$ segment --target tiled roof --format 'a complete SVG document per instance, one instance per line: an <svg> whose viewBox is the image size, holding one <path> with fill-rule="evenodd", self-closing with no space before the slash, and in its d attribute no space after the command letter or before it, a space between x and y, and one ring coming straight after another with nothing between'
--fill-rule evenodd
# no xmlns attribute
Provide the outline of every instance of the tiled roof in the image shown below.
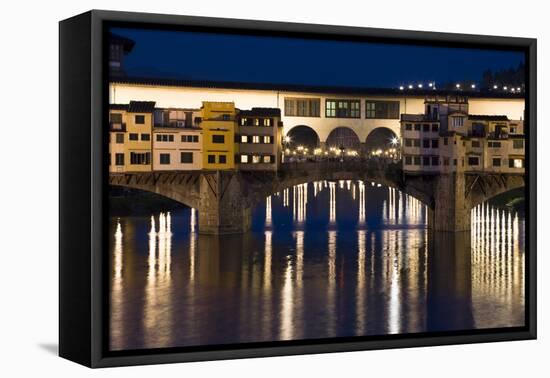
<svg viewBox="0 0 550 378"><path fill-rule="evenodd" d="M401 114L401 121L418 122L439 122L439 120L435 119L433 119L423 114Z"/></svg>
<svg viewBox="0 0 550 378"><path fill-rule="evenodd" d="M492 98L523 98L524 96L520 93L504 93L488 91L484 92L463 90L463 91L425 89L411 89L401 90L397 88L344 87L340 86L330 86L272 83L262 83L240 82L197 80L162 78L138 77L130 76L110 77L110 83L127 84L135 84L157 86L190 87L209 88L232 89L261 90L270 90L292 92L338 94L361 95L396 95L406 97L420 97L438 95L459 95L469 97Z"/></svg>
<svg viewBox="0 0 550 378"><path fill-rule="evenodd" d="M128 112L133 113L152 113L154 110L155 106L155 102L153 101L130 101L130 103L128 107Z"/></svg>
<svg viewBox="0 0 550 378"><path fill-rule="evenodd" d="M128 108L128 104L110 104L109 107L112 110L127 110Z"/></svg>
<svg viewBox="0 0 550 378"><path fill-rule="evenodd" d="M470 115L468 116L469 120L480 121L507 121L509 120L507 116L505 115Z"/></svg>
<svg viewBox="0 0 550 378"><path fill-rule="evenodd" d="M280 109L276 108L266 108L254 107L250 110L240 110L239 115L244 117L245 116L249 116L270 117L280 117L281 115Z"/></svg>

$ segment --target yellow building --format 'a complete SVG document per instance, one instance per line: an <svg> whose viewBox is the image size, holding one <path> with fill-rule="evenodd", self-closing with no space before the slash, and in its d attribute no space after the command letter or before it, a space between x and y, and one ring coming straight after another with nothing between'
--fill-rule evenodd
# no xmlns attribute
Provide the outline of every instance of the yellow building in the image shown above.
<svg viewBox="0 0 550 378"><path fill-rule="evenodd" d="M204 102L201 111L202 121L201 126L203 133L203 169L210 170L220 170L235 169L235 155L237 151L235 140L236 120L236 110L233 102Z"/></svg>
<svg viewBox="0 0 550 378"><path fill-rule="evenodd" d="M139 101L132 101L127 105L112 104L110 108L110 146L109 148L111 172L150 172L152 169L152 138L153 114L155 102Z"/></svg>

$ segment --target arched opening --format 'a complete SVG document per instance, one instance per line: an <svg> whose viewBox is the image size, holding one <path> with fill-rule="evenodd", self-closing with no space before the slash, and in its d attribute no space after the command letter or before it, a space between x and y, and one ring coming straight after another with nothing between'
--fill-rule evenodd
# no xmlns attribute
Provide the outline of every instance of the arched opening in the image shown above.
<svg viewBox="0 0 550 378"><path fill-rule="evenodd" d="M382 156L394 158L399 158L399 149L400 141L398 137L391 129L384 127L379 127L371 131L367 137L365 143L365 153L370 156L374 155L377 156Z"/></svg>
<svg viewBox="0 0 550 378"><path fill-rule="evenodd" d="M358 153L360 149L360 140L356 133L351 129L347 127L338 127L332 130L327 138L326 145L328 149L333 148L350 152L354 151Z"/></svg>
<svg viewBox="0 0 550 378"><path fill-rule="evenodd" d="M318 134L310 126L301 125L294 127L288 131L284 139L284 146L285 154L290 156L298 154L299 155L311 155L316 148L320 145L320 140Z"/></svg>

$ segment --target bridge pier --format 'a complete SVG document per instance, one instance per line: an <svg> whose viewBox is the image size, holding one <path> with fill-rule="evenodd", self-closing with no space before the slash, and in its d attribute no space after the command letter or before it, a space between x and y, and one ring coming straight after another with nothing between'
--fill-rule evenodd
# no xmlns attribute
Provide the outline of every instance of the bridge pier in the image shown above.
<svg viewBox="0 0 550 378"><path fill-rule="evenodd" d="M470 206L469 202L466 198L466 182L464 173L450 173L448 174L441 174L435 179L433 196L434 202L434 209L428 209L428 226L435 231L457 232L470 231Z"/></svg>
<svg viewBox="0 0 550 378"><path fill-rule="evenodd" d="M237 173L229 171L217 171L201 175L200 181L199 220L199 233L216 235L242 233L248 231L251 225L251 209L244 200L242 184Z"/></svg>

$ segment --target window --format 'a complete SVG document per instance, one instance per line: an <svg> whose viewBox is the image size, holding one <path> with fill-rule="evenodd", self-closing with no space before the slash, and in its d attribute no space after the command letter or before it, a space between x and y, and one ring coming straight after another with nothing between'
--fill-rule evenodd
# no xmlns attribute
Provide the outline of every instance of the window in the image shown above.
<svg viewBox="0 0 550 378"><path fill-rule="evenodd" d="M248 143L248 136L246 135L241 135L241 143Z"/></svg>
<svg viewBox="0 0 550 378"><path fill-rule="evenodd" d="M445 157L443 161L443 165L445 166L449 166L450 160L448 157Z"/></svg>
<svg viewBox="0 0 550 378"><path fill-rule="evenodd" d="M157 134L156 137L156 141L161 142L173 142L174 140L174 135L172 134Z"/></svg>
<svg viewBox="0 0 550 378"><path fill-rule="evenodd" d="M434 148L438 148L439 146L439 139L432 139L431 142L431 147Z"/></svg>
<svg viewBox="0 0 550 378"><path fill-rule="evenodd" d="M471 166L478 166L479 164L479 157L475 156L472 156L468 157L468 165Z"/></svg>
<svg viewBox="0 0 550 378"><path fill-rule="evenodd" d="M144 153L139 153L131 152L130 155L130 163L133 165L145 165L150 164L151 158L150 152Z"/></svg>
<svg viewBox="0 0 550 378"><path fill-rule="evenodd" d="M412 130L412 124L408 123L405 125L405 130L410 131Z"/></svg>
<svg viewBox="0 0 550 378"><path fill-rule="evenodd" d="M181 163L188 164L194 163L193 162L193 153L191 152L181 152Z"/></svg>
<svg viewBox="0 0 550 378"><path fill-rule="evenodd" d="M183 135L181 136L181 140L182 142L193 143L197 143L199 138L199 136L197 135Z"/></svg>
<svg viewBox="0 0 550 378"><path fill-rule="evenodd" d="M247 124L247 118L241 118L240 123L241 126L246 126Z"/></svg>
<svg viewBox="0 0 550 378"><path fill-rule="evenodd" d="M159 161L160 159L160 164L165 165L170 164L170 154L162 153L160 155Z"/></svg>
<svg viewBox="0 0 550 378"><path fill-rule="evenodd" d="M264 118L263 121L263 126L269 127L272 126L272 120L269 118Z"/></svg>
<svg viewBox="0 0 550 378"><path fill-rule="evenodd" d="M522 168L524 167L524 163L523 159L519 158L510 158L509 161L509 167L512 168Z"/></svg>
<svg viewBox="0 0 550 378"><path fill-rule="evenodd" d="M431 129L432 132L438 132L439 130L439 125L437 124L432 124Z"/></svg>
<svg viewBox="0 0 550 378"><path fill-rule="evenodd" d="M413 161L414 165L415 165L419 166L421 162L421 160L420 156L414 156Z"/></svg>
<svg viewBox="0 0 550 378"><path fill-rule="evenodd" d="M260 137L256 135L257 136L252 136L252 143L260 143Z"/></svg>
<svg viewBox="0 0 550 378"><path fill-rule="evenodd" d="M334 100L328 100L326 101L325 110L325 116L330 118L335 117L336 117L336 101Z"/></svg>
<svg viewBox="0 0 550 378"><path fill-rule="evenodd" d="M430 148L430 139L423 139L423 148Z"/></svg>
<svg viewBox="0 0 550 378"><path fill-rule="evenodd" d="M410 156L405 156L405 164L408 165L412 165L412 157Z"/></svg>
<svg viewBox="0 0 550 378"><path fill-rule="evenodd" d="M208 155L207 160L209 164L214 164L215 162L215 155Z"/></svg>
<svg viewBox="0 0 550 378"><path fill-rule="evenodd" d="M444 139L444 145L448 145L448 139L446 136Z"/></svg>
<svg viewBox="0 0 550 378"><path fill-rule="evenodd" d="M117 133L115 139L117 144L123 144L124 142L124 134L120 133Z"/></svg>
<svg viewBox="0 0 550 378"><path fill-rule="evenodd" d="M423 165L425 166L429 166L430 164L430 157L426 156L424 156L423 159Z"/></svg>
<svg viewBox="0 0 550 378"><path fill-rule="evenodd" d="M405 146L408 147L412 147L413 141L413 140L409 138L405 138Z"/></svg>
<svg viewBox="0 0 550 378"><path fill-rule="evenodd" d="M329 118L360 118L360 100L326 100L325 110L325 116Z"/></svg>
<svg viewBox="0 0 550 378"><path fill-rule="evenodd" d="M252 162L255 163L260 163L261 159L261 157L257 155L254 155L252 158Z"/></svg>
<svg viewBox="0 0 550 378"><path fill-rule="evenodd" d="M119 166L123 166L124 164L124 154L122 153L116 153L115 156L115 165Z"/></svg>
<svg viewBox="0 0 550 378"><path fill-rule="evenodd" d="M240 162L243 163L248 163L249 159L248 160L248 155L241 155L240 158Z"/></svg>
<svg viewBox="0 0 550 378"><path fill-rule="evenodd" d="M221 144L223 144L225 141L225 136L223 135L212 135L212 143Z"/></svg>
<svg viewBox="0 0 550 378"><path fill-rule="evenodd" d="M150 134L146 133L148 134L141 134L141 140L144 141L150 141Z"/></svg>
<svg viewBox="0 0 550 378"><path fill-rule="evenodd" d="M263 163L270 163L272 162L271 160L271 156L269 155L265 155L267 156L263 156Z"/></svg>
<svg viewBox="0 0 550 378"><path fill-rule="evenodd" d="M268 144L272 143L272 137L270 136L264 136L263 139L263 143Z"/></svg>
<svg viewBox="0 0 550 378"><path fill-rule="evenodd" d="M471 143L472 148L479 148L481 145L479 140L472 140Z"/></svg>
<svg viewBox="0 0 550 378"><path fill-rule="evenodd" d="M129 140L133 141L137 141L138 139L138 134L136 133L130 133L129 136Z"/></svg>
<svg viewBox="0 0 550 378"><path fill-rule="evenodd" d="M383 119L399 119L399 101L377 101L367 100L366 103L366 118Z"/></svg>
<svg viewBox="0 0 550 378"><path fill-rule="evenodd" d="M497 157L492 159L492 166L495 167L500 167L501 165L501 158L499 157Z"/></svg>
<svg viewBox="0 0 550 378"><path fill-rule="evenodd" d="M523 140L521 139L514 139L513 142L513 148L516 149L523 149L524 145Z"/></svg>
<svg viewBox="0 0 550 378"><path fill-rule="evenodd" d="M219 163L222 164L226 164L226 155L219 155Z"/></svg>
<svg viewBox="0 0 550 378"><path fill-rule="evenodd" d="M423 124L422 127L422 131L425 132L429 132L430 130L430 125L428 124Z"/></svg>
<svg viewBox="0 0 550 378"><path fill-rule="evenodd" d="M145 124L145 116L143 115L136 115L135 118L135 123L138 124Z"/></svg>
<svg viewBox="0 0 550 378"><path fill-rule="evenodd" d="M413 146L416 147L420 147L420 139L413 139Z"/></svg>
<svg viewBox="0 0 550 378"><path fill-rule="evenodd" d="M419 124L414 124L414 130L416 131L420 131L420 129L421 125Z"/></svg>
<svg viewBox="0 0 550 378"><path fill-rule="evenodd" d="M501 146L501 142L493 141L489 141L488 143L488 147L491 148L500 148Z"/></svg>
<svg viewBox="0 0 550 378"><path fill-rule="evenodd" d="M439 157L437 156L432 156L431 159L431 165L434 166L439 166Z"/></svg>
<svg viewBox="0 0 550 378"><path fill-rule="evenodd" d="M451 117L451 123L452 127L456 128L459 127L463 127L464 125L464 117Z"/></svg>
<svg viewBox="0 0 550 378"><path fill-rule="evenodd" d="M113 123L122 123L122 114L120 113L111 113L110 116L110 122Z"/></svg>
<svg viewBox="0 0 550 378"><path fill-rule="evenodd" d="M453 165L456 166L457 164L457 159L453 159Z"/></svg>
<svg viewBox="0 0 550 378"><path fill-rule="evenodd" d="M320 99L316 98L285 98L285 116L291 116L314 117L320 117Z"/></svg>
<svg viewBox="0 0 550 378"><path fill-rule="evenodd" d="M256 118L254 120L254 124L255 126L259 126L260 124L260 119Z"/></svg>

